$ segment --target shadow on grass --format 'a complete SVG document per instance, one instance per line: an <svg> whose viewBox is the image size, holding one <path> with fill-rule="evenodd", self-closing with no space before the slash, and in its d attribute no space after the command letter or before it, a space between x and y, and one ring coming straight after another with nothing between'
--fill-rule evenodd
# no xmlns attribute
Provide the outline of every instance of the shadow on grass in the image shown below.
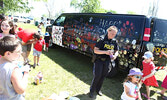
<svg viewBox="0 0 167 100"><path fill-rule="evenodd" d="M43 54L47 56L47 57L51 59L56 63L58 64L66 70L74 75L85 83L89 85L91 85L91 83L93 76L92 72L93 64L91 61L91 57L89 57L85 55L79 53L68 49L57 46L54 48L49 48L49 52L43 52ZM112 98L112 100L119 100L120 96L121 95L123 90L123 86L122 83L125 77L125 73L119 73L117 76L111 79L112 78L106 78L103 84L102 89L103 94L110 98ZM86 96L86 99L89 100L93 100L89 98L87 94L82 94L77 96L77 97L82 98Z"/></svg>

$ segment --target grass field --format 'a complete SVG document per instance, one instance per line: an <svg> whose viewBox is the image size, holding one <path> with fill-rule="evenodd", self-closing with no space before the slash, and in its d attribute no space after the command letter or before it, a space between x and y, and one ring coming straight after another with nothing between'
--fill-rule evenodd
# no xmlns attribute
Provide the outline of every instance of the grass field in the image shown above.
<svg viewBox="0 0 167 100"><path fill-rule="evenodd" d="M35 69L31 68L31 69L28 86L26 92L26 100L42 100L42 98L48 97L54 93L58 95L63 91L68 91L69 93L69 97L75 96L79 98L81 99L79 100L120 100L120 97L123 91L123 88L122 83L125 77L125 73L120 72L118 75L113 78L106 78L103 84L102 88L103 96L97 96L96 98L90 99L87 94L89 91L90 85L93 77L92 73L92 69L93 65L90 60L92 59L88 57L75 52L64 48L58 47L53 48L49 48L49 52L43 52L43 53L40 58L40 66L37 66ZM162 99L161 99L160 95L156 94L155 91L159 91L163 88L160 87L156 88L155 87L151 87L151 97L155 100L164 100ZM34 78L40 70L43 74L43 83L42 83L38 85L34 85ZM156 77L158 81L159 85L161 85L163 79L167 73L163 70L156 72ZM24 28L36 28L35 26L27 24L18 24L18 25L23 27ZM33 60L32 51L30 55L31 64L33 64ZM145 91L145 87L143 86L141 90L142 93L146 93ZM143 98L143 100L147 100L145 99Z"/></svg>

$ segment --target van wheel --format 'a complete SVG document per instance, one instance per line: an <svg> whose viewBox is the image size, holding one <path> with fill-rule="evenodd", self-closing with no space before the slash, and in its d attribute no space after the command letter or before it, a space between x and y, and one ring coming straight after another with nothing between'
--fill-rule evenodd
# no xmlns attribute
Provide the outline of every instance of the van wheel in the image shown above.
<svg viewBox="0 0 167 100"><path fill-rule="evenodd" d="M110 71L107 76L108 78L112 78L113 77L117 74L118 70L117 68L118 64L116 62L118 61L114 60L116 61L112 61L110 64Z"/></svg>

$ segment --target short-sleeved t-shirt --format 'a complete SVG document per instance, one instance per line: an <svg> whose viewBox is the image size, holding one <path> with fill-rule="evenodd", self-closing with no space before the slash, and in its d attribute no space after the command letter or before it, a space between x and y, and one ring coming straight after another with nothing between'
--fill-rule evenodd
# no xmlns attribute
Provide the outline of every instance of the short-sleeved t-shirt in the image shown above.
<svg viewBox="0 0 167 100"><path fill-rule="evenodd" d="M42 46L45 45L45 40L43 39L38 40L35 44L34 47L37 51L42 51Z"/></svg>
<svg viewBox="0 0 167 100"><path fill-rule="evenodd" d="M125 86L129 88L129 94L135 96L137 96L137 91L139 91L139 87L135 84L129 81L124 83L124 88ZM124 100L137 100L134 98L130 97L126 95L125 90L124 91L121 96L121 99Z"/></svg>
<svg viewBox="0 0 167 100"><path fill-rule="evenodd" d="M25 29L25 30L18 31L17 34L20 39L24 42L26 43L27 42L32 39L33 39L33 34L37 31L29 29Z"/></svg>
<svg viewBox="0 0 167 100"><path fill-rule="evenodd" d="M116 51L119 50L119 47L116 40L114 39L108 39L108 38L107 34L104 39L101 40L96 43L95 47L99 48L101 50L112 50ZM99 54L96 56L99 56L103 58L109 58L109 55L103 54Z"/></svg>
<svg viewBox="0 0 167 100"><path fill-rule="evenodd" d="M49 43L50 37L51 36L45 36L44 38L46 43Z"/></svg>

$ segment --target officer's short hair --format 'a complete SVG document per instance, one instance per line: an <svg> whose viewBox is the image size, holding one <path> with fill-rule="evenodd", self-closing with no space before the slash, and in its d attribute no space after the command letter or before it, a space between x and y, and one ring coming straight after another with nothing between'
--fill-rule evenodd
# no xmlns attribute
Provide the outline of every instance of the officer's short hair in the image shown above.
<svg viewBox="0 0 167 100"><path fill-rule="evenodd" d="M116 26L110 26L107 30L107 31L112 30L116 31L117 34L118 30Z"/></svg>

